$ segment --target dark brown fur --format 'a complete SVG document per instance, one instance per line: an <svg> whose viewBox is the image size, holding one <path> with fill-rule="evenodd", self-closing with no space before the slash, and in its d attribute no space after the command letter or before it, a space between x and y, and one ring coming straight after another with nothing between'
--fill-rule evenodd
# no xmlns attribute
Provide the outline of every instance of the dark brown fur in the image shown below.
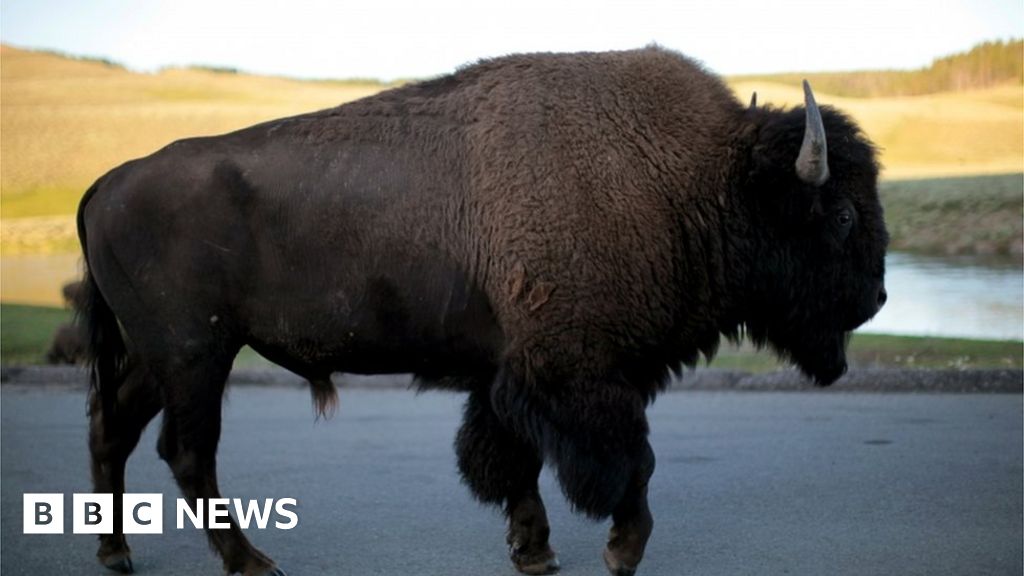
<svg viewBox="0 0 1024 576"><path fill-rule="evenodd" d="M645 487L655 465L644 411L673 369L713 355L722 334L769 345L825 385L844 372L846 335L878 310L886 236L875 186L877 171L872 147L849 120L831 108L823 110L832 177L820 187L802 183L793 169L804 128L803 112L743 107L719 79L677 54L652 47L629 52L521 55L485 61L436 80L410 85L329 110L274 121L222 136L182 141L104 175L85 196L79 210L79 231L87 261L87 318L99 400L94 415L93 462L108 460L121 412L134 409L117 391L126 378L138 390L158 390L165 415L160 450L188 498L213 495L220 397L232 359L243 344L310 380L321 414L332 400L331 372L414 372L421 386L469 390L465 421L456 443L462 477L480 500L506 506L515 566L531 574L556 567L536 483L541 461L550 461L571 504L589 516L614 519L605 559L614 574L630 574L639 562L652 525ZM231 573L266 574L277 569L236 530L209 534ZM122 536L102 540L100 560L116 564L129 555ZM124 479L101 477L96 486L121 486ZM123 468L124 449L105 470Z"/></svg>

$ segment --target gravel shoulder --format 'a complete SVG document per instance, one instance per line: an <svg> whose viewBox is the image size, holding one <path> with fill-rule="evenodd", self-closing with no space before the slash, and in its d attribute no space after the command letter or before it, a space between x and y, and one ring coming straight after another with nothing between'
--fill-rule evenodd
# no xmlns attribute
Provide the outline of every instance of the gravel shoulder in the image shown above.
<svg viewBox="0 0 1024 576"><path fill-rule="evenodd" d="M839 392L948 393L1024 393L1024 371L1017 369L933 369L869 368L852 370L834 385L826 388L817 387L794 369L763 373L708 368L685 372L670 383L668 391L711 391L764 392L775 391L825 393ZM0 366L0 384L40 387L85 387L88 381L87 372L83 367L59 366ZM231 373L229 384L233 386L269 386L302 387L306 384L304 379L282 369L236 369ZM364 376L351 374L335 374L333 379L338 388L377 389L405 389L412 385L411 375Z"/></svg>

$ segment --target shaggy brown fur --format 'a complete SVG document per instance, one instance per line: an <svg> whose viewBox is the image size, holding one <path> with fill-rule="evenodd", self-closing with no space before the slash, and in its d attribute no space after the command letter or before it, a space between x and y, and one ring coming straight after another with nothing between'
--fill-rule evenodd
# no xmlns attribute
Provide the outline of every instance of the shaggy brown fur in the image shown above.
<svg viewBox="0 0 1024 576"><path fill-rule="evenodd" d="M331 372L415 372L420 385L471 391L457 446L461 473L478 498L506 506L516 566L529 573L555 569L535 480L540 461L549 461L572 505L590 516L615 520L605 558L614 574L629 574L640 560L651 526L645 487L654 467L644 410L672 370L715 353L721 334L769 345L824 385L843 374L847 333L874 314L885 297L882 282L886 236L876 189L877 170L871 145L844 115L823 108L830 178L820 185L803 181L794 168L810 113L742 106L719 79L677 53L651 48L627 52L519 55L484 61L437 80L412 84L329 110L269 122L223 136L182 141L104 175L85 196L79 210L79 231L87 261L88 321L103 423L133 408L118 400L118 387L138 369L157 385L166 416L160 450L189 498L216 494L215 463L221 393L234 355L244 344L311 381L320 406L332 399ZM269 573L274 565L235 530L210 535L229 572ZM101 560L128 557L116 539L101 549Z"/></svg>

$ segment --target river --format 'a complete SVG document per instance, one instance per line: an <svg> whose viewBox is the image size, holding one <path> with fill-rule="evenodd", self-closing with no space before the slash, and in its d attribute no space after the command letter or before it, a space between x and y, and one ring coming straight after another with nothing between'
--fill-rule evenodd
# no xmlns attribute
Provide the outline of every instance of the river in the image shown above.
<svg viewBox="0 0 1024 576"><path fill-rule="evenodd" d="M873 320L860 329L865 332L995 339L1024 340L1024 272L1019 259L966 256L956 257L941 257L921 256L902 253L890 253L887 258L886 284L889 297L887 304Z"/></svg>

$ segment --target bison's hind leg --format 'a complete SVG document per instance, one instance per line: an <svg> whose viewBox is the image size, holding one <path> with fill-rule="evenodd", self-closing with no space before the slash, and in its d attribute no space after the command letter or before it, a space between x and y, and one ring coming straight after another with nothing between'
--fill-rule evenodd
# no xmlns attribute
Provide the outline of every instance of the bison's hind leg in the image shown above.
<svg viewBox="0 0 1024 576"><path fill-rule="evenodd" d="M126 461L136 446L145 427L162 408L160 394L146 370L132 361L118 389L114 414L104 414L98 394L94 389L89 395L89 443L93 484L95 493L110 493L114 495L113 533L101 535L97 557L104 566L123 573L131 573L133 569L129 548L123 533L121 509L123 495L125 491L125 471Z"/></svg>
<svg viewBox="0 0 1024 576"><path fill-rule="evenodd" d="M167 351L163 361L152 368L162 390L165 408L163 426L158 445L158 454L170 467L176 481L189 506L197 510L197 499L207 500L221 497L217 481L216 456L221 430L222 397L233 360L238 348L221 342L202 342L196 337L198 344ZM228 528L205 530L211 545L220 554L227 574L241 573L247 576L284 576L273 561L250 543L233 517L227 519Z"/></svg>
<svg viewBox="0 0 1024 576"><path fill-rule="evenodd" d="M481 502L503 506L508 524L507 542L511 559L519 572L532 575L553 574L559 570L558 559L549 544L550 530L545 508L537 487L537 479L543 465L538 451L526 441L517 437L500 423L493 411L486 391L476 390L470 394L464 409L464 420L455 441L459 468L464 481Z"/></svg>

